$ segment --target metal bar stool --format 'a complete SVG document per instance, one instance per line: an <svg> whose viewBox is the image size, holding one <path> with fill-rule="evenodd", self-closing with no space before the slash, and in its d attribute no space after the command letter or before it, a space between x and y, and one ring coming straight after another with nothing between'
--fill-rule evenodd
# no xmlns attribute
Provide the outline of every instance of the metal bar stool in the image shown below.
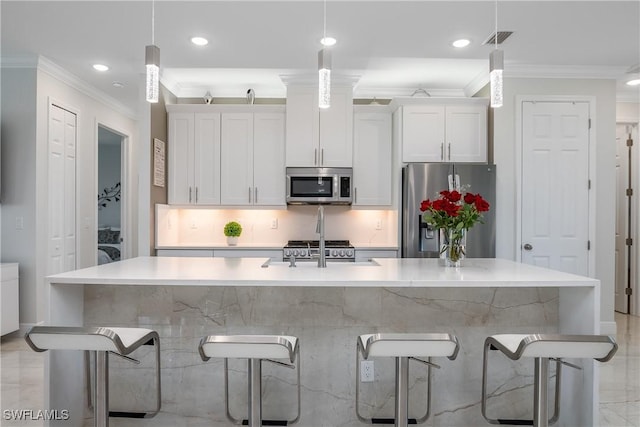
<svg viewBox="0 0 640 427"><path fill-rule="evenodd" d="M118 416L141 418L151 418L159 412L161 405L160 356L159 336L156 331L142 328L104 327L72 327L34 326L26 334L25 339L29 346L36 352L43 352L47 350L81 350L95 352L95 385L94 390L95 396L94 423L95 427L108 427L109 421L109 401L109 370L108 357L109 353L119 356L131 361L140 362L126 356L141 346L151 342L155 348L157 397L156 406L152 412L137 412L119 413Z"/></svg>
<svg viewBox="0 0 640 427"><path fill-rule="evenodd" d="M431 389L431 367L441 368L430 361L432 357L446 357L452 361L456 358L460 347L457 337L453 335L440 333L406 334L383 333L360 335L357 340L356 363L356 415L360 421L373 424L393 424L397 427L405 427L409 424L417 424L425 422L430 417ZM395 415L394 419L376 418L366 418L361 415L359 410L360 354L364 360L370 357L395 357L396 361L395 388ZM427 365L428 371L426 414L418 419L409 419L408 408L409 380L409 360L414 360ZM426 361L416 357L428 357Z"/></svg>
<svg viewBox="0 0 640 427"><path fill-rule="evenodd" d="M562 360L562 358L592 358L601 362L608 362L616 352L618 347L613 338L609 336L593 335L517 334L500 334L487 337L484 346L481 415L492 424L532 425L538 427L546 427L556 422L560 415L561 366L565 365L579 370L583 368ZM534 358L534 409L533 420L491 418L487 416L487 384L488 354L489 350L498 350L514 361L524 357ZM547 390L550 360L556 361L556 380L554 406L554 414L549 420L547 402Z"/></svg>
<svg viewBox="0 0 640 427"><path fill-rule="evenodd" d="M202 338L199 347L199 352L203 361L207 361L211 358L224 358L224 371L225 391L224 396L226 417L236 425L247 425L251 427L259 427L263 425L277 425L286 426L297 422L300 417L300 369L299 342L297 337L274 335L210 335ZM262 420L262 383L262 361L265 361L297 370L297 416L291 420ZM238 419L232 416L229 406L228 358L248 358L248 420ZM273 359L286 359L291 363L284 363Z"/></svg>

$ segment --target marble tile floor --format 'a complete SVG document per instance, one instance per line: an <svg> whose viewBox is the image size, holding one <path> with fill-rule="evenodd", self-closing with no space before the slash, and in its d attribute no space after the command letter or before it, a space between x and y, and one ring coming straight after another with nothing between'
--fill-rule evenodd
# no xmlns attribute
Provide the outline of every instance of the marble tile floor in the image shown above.
<svg viewBox="0 0 640 427"><path fill-rule="evenodd" d="M640 427L640 317L623 315L616 312L618 352L611 362L600 366L600 427ZM43 421L7 421L5 410L26 409L38 410L43 408L42 386L44 354L31 351L21 337L14 334L2 338L0 345L0 407L1 411L0 426L5 427L23 426L28 427L42 427Z"/></svg>

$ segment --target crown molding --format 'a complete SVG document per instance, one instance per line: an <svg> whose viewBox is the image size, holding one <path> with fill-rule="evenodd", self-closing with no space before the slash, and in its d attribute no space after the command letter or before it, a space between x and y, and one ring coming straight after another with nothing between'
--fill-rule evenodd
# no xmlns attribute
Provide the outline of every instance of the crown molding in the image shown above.
<svg viewBox="0 0 640 427"><path fill-rule="evenodd" d="M475 95L490 82L489 75L489 71L484 71L480 73L473 79L463 88L464 96L471 97Z"/></svg>
<svg viewBox="0 0 640 427"><path fill-rule="evenodd" d="M515 78L572 78L576 79L580 78L591 79L617 79L626 73L626 67L610 66L563 66L547 65L525 64L515 64L506 62L505 66L504 77Z"/></svg>
<svg viewBox="0 0 640 427"><path fill-rule="evenodd" d="M0 62L1 68L33 68L43 72L86 95L103 104L117 112L134 120L138 120L138 115L136 111L126 106L112 97L97 89L75 75L66 70L44 56L17 56L13 57L1 57Z"/></svg>

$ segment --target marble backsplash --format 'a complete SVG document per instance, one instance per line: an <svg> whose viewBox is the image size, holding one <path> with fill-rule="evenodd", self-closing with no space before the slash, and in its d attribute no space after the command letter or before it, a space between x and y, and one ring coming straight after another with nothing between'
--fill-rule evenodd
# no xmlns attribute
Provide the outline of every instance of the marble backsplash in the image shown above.
<svg viewBox="0 0 640 427"><path fill-rule="evenodd" d="M135 426L231 426L224 416L223 360L201 361L196 347L203 336L211 334L285 334L300 337L302 414L298 425L302 427L334 426L347 427L364 425L355 417L355 391L356 337L361 334L379 332L448 332L458 336L462 347L456 360L433 359L442 369L432 369L432 414L425 426L487 426L480 412L483 343L486 336L497 333L556 332L558 323L558 290L551 288L498 289L494 288L404 288L196 287L96 286L86 285L85 290L85 325L137 326L156 329L161 336L162 359L162 411L155 419L135 420ZM489 391L493 395L489 404L489 415L505 418L532 418L533 366L532 361L512 362L500 354L491 352ZM115 357L111 358L111 410L129 410L152 407L154 398L151 348L145 347L131 355L141 360L141 365L135 365ZM293 418L295 414L295 372L269 363L263 363L263 415L265 419ZM393 417L395 361L379 357L375 361L375 382L361 384L361 414L367 417ZM230 406L234 416L246 418L246 361L230 360ZM410 417L420 417L426 409L426 366L412 362L410 369L411 385ZM111 418L111 426L130 426L134 420Z"/></svg>

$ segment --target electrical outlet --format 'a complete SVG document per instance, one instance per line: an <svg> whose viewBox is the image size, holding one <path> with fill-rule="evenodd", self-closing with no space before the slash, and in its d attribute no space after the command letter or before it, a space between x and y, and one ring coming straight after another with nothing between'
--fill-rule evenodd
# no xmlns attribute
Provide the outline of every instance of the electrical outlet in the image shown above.
<svg viewBox="0 0 640 427"><path fill-rule="evenodd" d="M24 218L22 217L16 217L16 229L19 230L23 230L24 228Z"/></svg>
<svg viewBox="0 0 640 427"><path fill-rule="evenodd" d="M277 218L273 218L271 221L271 229L277 229L278 227L278 220Z"/></svg>
<svg viewBox="0 0 640 427"><path fill-rule="evenodd" d="M196 229L198 228L195 220L192 220L191 223L190 228L192 229Z"/></svg>
<svg viewBox="0 0 640 427"><path fill-rule="evenodd" d="M376 230L382 230L382 221L381 219L377 219L376 224Z"/></svg>
<svg viewBox="0 0 640 427"><path fill-rule="evenodd" d="M366 361L361 361L360 368L360 374L361 382L373 382L374 380L374 361L368 361L364 360Z"/></svg>

